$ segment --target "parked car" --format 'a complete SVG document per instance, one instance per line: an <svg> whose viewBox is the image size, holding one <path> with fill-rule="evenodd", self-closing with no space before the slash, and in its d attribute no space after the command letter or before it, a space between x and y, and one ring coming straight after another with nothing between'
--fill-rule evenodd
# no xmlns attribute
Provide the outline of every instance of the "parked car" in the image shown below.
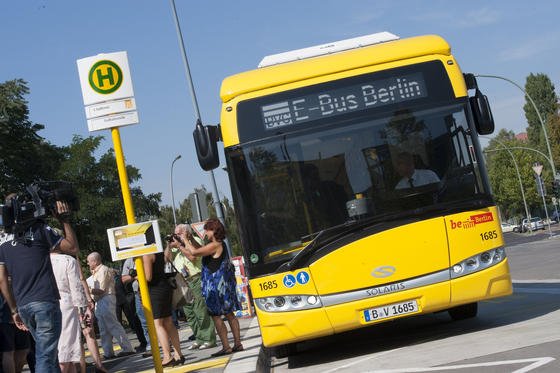
<svg viewBox="0 0 560 373"><path fill-rule="evenodd" d="M541 229L544 231L545 227L544 223L540 217L532 217L529 222L528 219L523 219L522 224L522 232L525 232L529 230L529 226L532 231L533 231Z"/></svg>
<svg viewBox="0 0 560 373"><path fill-rule="evenodd" d="M516 226L512 224L504 222L501 223L502 232L512 232Z"/></svg>
<svg viewBox="0 0 560 373"><path fill-rule="evenodd" d="M521 223L519 224L514 226L513 228L513 232L515 232L519 233L523 232L523 224Z"/></svg>

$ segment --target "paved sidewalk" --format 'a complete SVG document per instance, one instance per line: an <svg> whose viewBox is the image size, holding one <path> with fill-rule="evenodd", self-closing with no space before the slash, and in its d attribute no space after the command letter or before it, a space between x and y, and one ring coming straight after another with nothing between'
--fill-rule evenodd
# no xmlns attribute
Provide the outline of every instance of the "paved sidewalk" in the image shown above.
<svg viewBox="0 0 560 373"><path fill-rule="evenodd" d="M192 342L187 339L192 334L190 329L184 322L180 322L179 336L181 343L181 350L186 358L185 365L173 367L163 369L165 372L175 373L190 372L203 370L210 373L225 372L255 372L261 344L261 339L256 316L248 318L239 318L241 332L242 342L244 346L244 351L222 357L216 358L211 357L211 354L220 350L221 346L218 338L218 343L217 347L204 350L187 350L187 348ZM154 372L154 367L152 357L142 357L142 354L138 353L130 356L103 361L110 372L134 373L143 372ZM133 332L128 334L133 346L139 345ZM227 332L231 344L232 342L231 332ZM86 359L91 362L91 357ZM118 354L118 347L116 351Z"/></svg>

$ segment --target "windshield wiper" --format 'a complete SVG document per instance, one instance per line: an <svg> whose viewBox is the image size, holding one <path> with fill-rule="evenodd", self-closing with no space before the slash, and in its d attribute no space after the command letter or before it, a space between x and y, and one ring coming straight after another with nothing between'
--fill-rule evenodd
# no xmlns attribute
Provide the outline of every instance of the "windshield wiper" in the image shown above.
<svg viewBox="0 0 560 373"><path fill-rule="evenodd" d="M277 270L293 270L298 268L304 260L314 253L324 245L321 245L336 238L350 234L365 227L367 227L379 222L389 221L415 215L414 212L406 211L407 212L391 213L355 220L351 220L339 225L324 229L316 233L312 241L308 244L289 262L282 266Z"/></svg>
<svg viewBox="0 0 560 373"><path fill-rule="evenodd" d="M387 213L357 220L351 220L339 225L327 228L303 238L314 237L300 252L293 257L291 261L280 266L277 271L293 270L299 268L304 261L328 242L380 222L385 222L397 220L415 216L422 216L431 211L437 211L445 214L457 210L461 210L467 208L487 206L490 202L485 198L480 198L461 202L452 202L447 204L447 206L437 205L430 205L411 210Z"/></svg>
<svg viewBox="0 0 560 373"><path fill-rule="evenodd" d="M357 220L353 221L348 221L340 225L339 225L324 229L314 234L310 235L311 236L315 235L311 242L310 242L289 262L279 268L279 270L283 267L287 267L287 270L292 270L296 268L302 261L314 252L318 246L319 242L325 241L327 239L332 238L338 235L342 232L346 233L350 230L353 230L358 222Z"/></svg>

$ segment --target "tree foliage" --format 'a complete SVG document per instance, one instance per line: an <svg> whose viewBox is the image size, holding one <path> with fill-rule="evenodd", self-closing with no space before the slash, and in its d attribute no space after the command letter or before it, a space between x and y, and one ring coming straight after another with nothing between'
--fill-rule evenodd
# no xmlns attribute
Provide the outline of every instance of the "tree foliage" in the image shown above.
<svg viewBox="0 0 560 373"><path fill-rule="evenodd" d="M104 137L92 136L85 138L75 136L69 146L58 147L51 144L37 133L45 126L30 121L28 105L25 97L29 92L26 82L20 79L0 83L0 168L0 193L5 196L8 192L23 193L26 185L36 180L64 180L72 183L80 203L80 210L74 214L74 225L77 233L82 255L86 256L90 251L99 251L107 261L110 257L106 229L126 224L123 201L114 153L110 149L97 159L95 155ZM161 201L161 193L145 195L139 186L135 185L141 178L140 170L128 164L127 171L136 217L140 219L157 218L160 214L159 205Z"/></svg>
<svg viewBox="0 0 560 373"><path fill-rule="evenodd" d="M95 154L103 139L101 136L83 138L79 136L74 136L72 143L67 147L63 149L65 156L57 175L59 179L74 183L80 202L80 210L75 214L77 234L83 251L87 252L98 251L106 258L110 257L106 232L107 228L126 225L127 223L114 153L111 148L97 160ZM135 211L135 216L138 221L153 219L159 217L159 204L161 200L161 194L151 194L146 196L138 186L131 186L131 194ZM126 166L129 185L133 185L140 180L141 175L138 169L130 165Z"/></svg>
<svg viewBox="0 0 560 373"><path fill-rule="evenodd" d="M19 79L0 83L0 193L2 197L11 192L17 192L33 181L41 179L46 180L51 179L58 168L62 158L61 149L51 144L41 137L38 133L45 126L29 121L29 115L28 104L25 97L29 92L26 81Z"/></svg>
<svg viewBox="0 0 560 373"><path fill-rule="evenodd" d="M529 151L521 149L511 149L518 147L527 147L528 144L520 140L516 139L513 132L502 129L495 138L491 140L485 151L487 159L487 165L489 178L496 201L501 210L502 216L507 219L514 218L518 220L526 215L525 207L522 198L524 193L529 211L539 206L539 197L537 194L535 180L533 174L532 165L535 160L536 156ZM519 178L521 178L521 186Z"/></svg>
<svg viewBox="0 0 560 373"><path fill-rule="evenodd" d="M524 192L527 206L530 214L544 217L544 208L542 198L537 191L536 177L532 167L535 162L540 162L543 166L541 177L547 194L545 201L551 203L553 175L548 159L549 155L540 119L535 109L536 106L543 121L546 126L553 157L553 162L556 166L560 160L560 119L558 115L558 98L555 92L555 88L548 76L544 74L530 74L526 80L525 90L527 94L524 109L528 125L527 129L528 141L524 141L517 139L512 131L501 130L485 149L489 176L495 198L504 218L518 220L526 215L525 208L522 197ZM516 165L518 166L519 176L517 176ZM535 105L531 102L528 96L532 98ZM552 206L548 206L549 214ZM508 148L509 152L503 148ZM521 177L521 186L519 180Z"/></svg>
<svg viewBox="0 0 560 373"><path fill-rule="evenodd" d="M558 114L558 107L555 114L550 116L547 121L547 129L549 137L552 153L554 165L560 165L560 117Z"/></svg>
<svg viewBox="0 0 560 373"><path fill-rule="evenodd" d="M554 85L546 74L531 74L526 78L525 90L528 95L532 98L538 110L545 125L557 112L557 103L558 99L556 94ZM526 102L523 108L528 123L527 132L530 144L537 149L547 151L541 122L537 113L533 105L526 95Z"/></svg>

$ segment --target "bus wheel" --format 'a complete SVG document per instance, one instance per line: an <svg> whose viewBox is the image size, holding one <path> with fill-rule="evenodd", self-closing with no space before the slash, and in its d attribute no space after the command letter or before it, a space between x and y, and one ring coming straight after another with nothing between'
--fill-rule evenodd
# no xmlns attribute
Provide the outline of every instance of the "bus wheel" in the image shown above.
<svg viewBox="0 0 560 373"><path fill-rule="evenodd" d="M288 356L293 355L297 352L296 343L291 343L289 344L281 345L274 347L273 353L276 358L280 359L290 357Z"/></svg>
<svg viewBox="0 0 560 373"><path fill-rule="evenodd" d="M470 318L476 317L478 309L478 302L473 302L475 303L471 303L455 307L448 310L449 314L454 321L462 320Z"/></svg>

